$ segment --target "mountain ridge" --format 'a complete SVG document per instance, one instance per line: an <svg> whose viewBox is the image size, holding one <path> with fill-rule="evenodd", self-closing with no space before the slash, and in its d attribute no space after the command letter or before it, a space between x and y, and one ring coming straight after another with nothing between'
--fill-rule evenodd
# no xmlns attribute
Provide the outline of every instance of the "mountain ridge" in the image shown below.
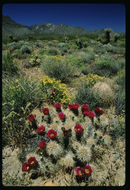
<svg viewBox="0 0 130 190"><path fill-rule="evenodd" d="M58 24L46 23L44 22L41 24L40 25L36 24L29 26L23 25L15 22L10 16L6 15L7 16L2 16L2 31L4 35L16 35L33 34L58 34L65 35L77 35L94 34L101 35L104 33L104 29L102 28L97 29L95 30L91 30L91 31L82 27L78 26L72 26L64 24ZM118 32L111 30L111 34L118 33Z"/></svg>

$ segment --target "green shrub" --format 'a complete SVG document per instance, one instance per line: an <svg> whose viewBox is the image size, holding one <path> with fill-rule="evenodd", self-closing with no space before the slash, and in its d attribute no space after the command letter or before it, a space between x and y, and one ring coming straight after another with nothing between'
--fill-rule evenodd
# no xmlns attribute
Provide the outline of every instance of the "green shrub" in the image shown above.
<svg viewBox="0 0 130 190"><path fill-rule="evenodd" d="M82 67L87 64L88 64L93 60L94 60L95 57L93 52L91 51L87 51L86 49L86 52L83 51L71 53L70 55L66 56L66 61L67 63L71 63L73 65L78 67L78 68Z"/></svg>
<svg viewBox="0 0 130 190"><path fill-rule="evenodd" d="M94 60L95 57L93 51L87 51L87 50L86 48L86 52L79 52L78 55L81 61L81 62L85 63L89 63L93 60Z"/></svg>
<svg viewBox="0 0 130 190"><path fill-rule="evenodd" d="M2 50L6 50L8 48L7 44L2 43Z"/></svg>
<svg viewBox="0 0 130 190"><path fill-rule="evenodd" d="M24 53L30 54L32 52L32 48L26 45L22 45L21 50L20 48L21 53L25 54Z"/></svg>
<svg viewBox="0 0 130 190"><path fill-rule="evenodd" d="M14 111L18 112L19 113L21 107L26 106L26 105L29 101L34 106L38 105L38 104L41 100L42 97L40 93L41 93L40 89L37 83L32 81L29 79L20 77L20 78L15 80L15 79L4 80L3 83L3 92L2 97L3 95L3 102L7 103L14 101L15 103L14 107Z"/></svg>
<svg viewBox="0 0 130 190"><path fill-rule="evenodd" d="M26 54L22 54L22 52L18 49L17 49L13 52L12 56L15 58L22 59L26 58L27 55Z"/></svg>
<svg viewBox="0 0 130 190"><path fill-rule="evenodd" d="M86 65L82 68L81 72L85 75L89 74L90 73L94 73L94 67L91 66L93 65Z"/></svg>
<svg viewBox="0 0 130 190"><path fill-rule="evenodd" d="M116 102L115 100L116 112L118 114L120 114L122 110L125 110L125 106L126 98L125 88L120 87L116 94Z"/></svg>
<svg viewBox="0 0 130 190"><path fill-rule="evenodd" d="M80 83L80 84L77 89L76 99L76 103L77 101L80 105L85 104L89 104L91 109L95 107L97 103L97 101L95 97L94 97L90 87L89 87L87 83L84 82Z"/></svg>
<svg viewBox="0 0 130 190"><path fill-rule="evenodd" d="M66 45L68 44L62 42L58 44L58 47L61 48L68 46Z"/></svg>
<svg viewBox="0 0 130 190"><path fill-rule="evenodd" d="M116 83L121 87L123 87L124 89L125 85L125 77L126 77L125 73L125 69L123 69L118 72L116 77L115 78Z"/></svg>
<svg viewBox="0 0 130 190"><path fill-rule="evenodd" d="M66 83L74 76L75 72L75 67L70 64L65 62L64 58L61 56L53 56L49 57L45 58L47 59L41 60L41 68L48 76L56 78L58 80L62 80L60 81Z"/></svg>
<svg viewBox="0 0 130 190"><path fill-rule="evenodd" d="M43 97L43 93L40 89L39 84L38 86L37 82L32 82L32 81L25 78L23 80L22 76L20 79L14 79L10 78L6 79L3 80L2 93L2 101L3 99L2 105L3 125L2 124L3 130L3 143L6 144L8 143L7 139L9 138L10 140L10 144L19 144L22 140L23 134L27 129L26 127L25 129L25 124L27 117L29 113L33 108L41 103Z"/></svg>
<svg viewBox="0 0 130 190"><path fill-rule="evenodd" d="M94 52L97 54L102 54L106 52L106 50L104 48L102 43L97 43L99 44L95 44L93 48L94 48Z"/></svg>
<svg viewBox="0 0 130 190"><path fill-rule="evenodd" d="M121 47L125 47L126 45L125 39L121 39L123 40L118 40L117 42L117 46Z"/></svg>
<svg viewBox="0 0 130 190"><path fill-rule="evenodd" d="M31 65L27 59L24 63L24 67L26 68L30 68L31 66Z"/></svg>
<svg viewBox="0 0 130 190"><path fill-rule="evenodd" d="M37 41L35 44L36 48L44 48L44 43L41 41Z"/></svg>
<svg viewBox="0 0 130 190"><path fill-rule="evenodd" d="M110 129L109 133L112 137L114 139L120 138L124 138L125 136L125 110L121 110L118 116L117 114L116 116L111 118L110 121Z"/></svg>
<svg viewBox="0 0 130 190"><path fill-rule="evenodd" d="M52 55L52 56L60 54L59 53L59 52L56 48L52 48L48 50L48 55Z"/></svg>
<svg viewBox="0 0 130 190"><path fill-rule="evenodd" d="M125 52L125 48L123 47L117 47L119 46L115 47L117 46L112 46L108 44L106 45L104 45L104 47L108 53L109 52L116 54L123 54L124 56ZM107 46L108 45L110 46Z"/></svg>
<svg viewBox="0 0 130 190"><path fill-rule="evenodd" d="M8 174L3 174L2 177L3 185L6 186L28 186L32 184L32 180L30 179L25 179L23 176L22 178L17 176L14 177Z"/></svg>
<svg viewBox="0 0 130 190"><path fill-rule="evenodd" d="M9 75L13 75L17 73L18 73L19 68L18 70L18 64L14 61L12 56L10 52L11 51L4 51L2 54L2 69L3 75L4 73Z"/></svg>
<svg viewBox="0 0 130 190"><path fill-rule="evenodd" d="M11 42L13 43L9 43L8 46L8 47L10 51L14 51L14 50L19 48L18 44L15 42Z"/></svg>
<svg viewBox="0 0 130 190"><path fill-rule="evenodd" d="M94 72L95 74L99 74L99 75L108 77L115 74L119 71L120 67L120 66L117 61L115 61L114 57L112 55L106 54L101 56L100 56L97 61L96 63L95 61L95 67Z"/></svg>

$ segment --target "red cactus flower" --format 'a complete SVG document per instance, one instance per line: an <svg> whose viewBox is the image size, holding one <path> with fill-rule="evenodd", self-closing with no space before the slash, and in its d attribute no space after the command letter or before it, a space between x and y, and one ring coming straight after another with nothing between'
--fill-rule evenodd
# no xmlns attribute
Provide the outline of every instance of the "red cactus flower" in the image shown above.
<svg viewBox="0 0 130 190"><path fill-rule="evenodd" d="M35 121L35 116L32 114L31 114L28 116L28 120L31 122Z"/></svg>
<svg viewBox="0 0 130 190"><path fill-rule="evenodd" d="M89 105L87 104L83 104L82 107L83 111L85 111L89 110Z"/></svg>
<svg viewBox="0 0 130 190"><path fill-rule="evenodd" d="M83 130L82 126L80 124L76 124L75 128L74 128L76 133L81 133Z"/></svg>
<svg viewBox="0 0 130 190"><path fill-rule="evenodd" d="M95 110L96 113L100 115L102 115L104 112L104 110L103 110L98 107L96 107Z"/></svg>
<svg viewBox="0 0 130 190"><path fill-rule="evenodd" d="M61 103L58 103L58 102L54 104L54 107L60 109L61 107Z"/></svg>
<svg viewBox="0 0 130 190"><path fill-rule="evenodd" d="M64 128L63 133L65 136L69 134L70 132L71 131L65 129Z"/></svg>
<svg viewBox="0 0 130 190"><path fill-rule="evenodd" d="M88 116L90 111L88 110L84 111L83 112L84 116Z"/></svg>
<svg viewBox="0 0 130 190"><path fill-rule="evenodd" d="M90 118L94 118L95 114L94 112L90 111L88 113L88 117Z"/></svg>
<svg viewBox="0 0 130 190"><path fill-rule="evenodd" d="M76 170L76 174L80 177L82 177L84 175L84 171L79 165L77 168L76 166L75 172Z"/></svg>
<svg viewBox="0 0 130 190"><path fill-rule="evenodd" d="M79 108L79 104L78 103L74 103L73 105L73 109L76 110Z"/></svg>
<svg viewBox="0 0 130 190"><path fill-rule="evenodd" d="M46 142L45 141L41 141L39 144L40 149L44 149L46 146Z"/></svg>
<svg viewBox="0 0 130 190"><path fill-rule="evenodd" d="M37 127L37 132L40 133L44 133L45 131L45 126L42 125Z"/></svg>
<svg viewBox="0 0 130 190"><path fill-rule="evenodd" d="M31 166L35 166L37 163L37 161L35 157L30 157L28 160L28 164Z"/></svg>
<svg viewBox="0 0 130 190"><path fill-rule="evenodd" d="M43 113L46 115L50 114L49 113L49 109L47 107L43 109Z"/></svg>
<svg viewBox="0 0 130 190"><path fill-rule="evenodd" d="M53 89L52 93L55 94L56 93L56 89Z"/></svg>
<svg viewBox="0 0 130 190"><path fill-rule="evenodd" d="M47 132L46 136L51 139L57 138L56 137L57 135L57 131L56 131L52 129L51 129Z"/></svg>
<svg viewBox="0 0 130 190"><path fill-rule="evenodd" d="M88 176L90 176L92 172L92 170L91 166L87 164L84 168L84 173Z"/></svg>
<svg viewBox="0 0 130 190"><path fill-rule="evenodd" d="M60 119L65 119L65 114L63 112L59 112L61 113L58 113L58 115Z"/></svg>
<svg viewBox="0 0 130 190"><path fill-rule="evenodd" d="M69 104L68 107L70 110L73 110L73 105L71 104Z"/></svg>
<svg viewBox="0 0 130 190"><path fill-rule="evenodd" d="M31 168L30 169L30 165L28 163L24 163L22 166L22 171L25 172L29 172Z"/></svg>

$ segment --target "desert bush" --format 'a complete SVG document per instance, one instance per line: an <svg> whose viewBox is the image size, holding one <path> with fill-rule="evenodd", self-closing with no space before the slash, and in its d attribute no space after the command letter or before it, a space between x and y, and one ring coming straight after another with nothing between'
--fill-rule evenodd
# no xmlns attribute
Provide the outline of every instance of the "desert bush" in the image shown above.
<svg viewBox="0 0 130 190"><path fill-rule="evenodd" d="M120 114L122 110L125 110L126 104L126 95L125 88L120 87L116 94L116 102L115 100L116 112L118 114Z"/></svg>
<svg viewBox="0 0 130 190"><path fill-rule="evenodd" d="M52 48L48 49L48 55L50 55L54 56L59 54L59 51L55 48Z"/></svg>
<svg viewBox="0 0 130 190"><path fill-rule="evenodd" d="M14 50L14 52L12 54L13 57L16 58L20 59L24 59L29 55L27 53L23 54L22 53L19 49L18 49Z"/></svg>
<svg viewBox="0 0 130 190"><path fill-rule="evenodd" d="M48 43L47 43L49 47L52 47L56 45L52 42L54 41L48 41Z"/></svg>
<svg viewBox="0 0 130 190"><path fill-rule="evenodd" d="M27 120L27 115L29 112L31 110L36 106L40 104L42 100L43 92L41 92L40 88L37 83L27 79L28 78L22 78L18 79L5 79L3 80L2 93L2 97L3 101L2 104L3 124L3 129L6 128L6 130L3 130L3 132L4 138L3 143L7 143L6 141L6 137L7 139L9 134L12 139L11 143L18 143L20 139L18 139L18 136L15 137L16 130L18 133L16 134L20 133L20 130L24 130L24 126L26 118ZM26 112L24 111L27 110ZM29 110L28 108L29 106Z"/></svg>
<svg viewBox="0 0 130 190"><path fill-rule="evenodd" d="M2 95L3 99L3 103L5 103L7 104L14 101L14 111L18 112L19 113L21 107L26 106L26 104L30 102L32 105L34 107L39 104L40 100L41 102L42 97L41 93L40 88L37 83L32 81L29 79L20 77L19 79L15 79L9 80L11 79L6 80L6 78L3 82L3 89ZM8 111L10 110L8 106L5 106L7 112L8 109Z"/></svg>
<svg viewBox="0 0 130 190"><path fill-rule="evenodd" d="M30 186L28 185L32 184L32 180L28 179L26 179L22 177L15 176L15 178L8 174L3 174L2 177L3 185L6 186Z"/></svg>
<svg viewBox="0 0 130 190"><path fill-rule="evenodd" d="M6 50L8 48L7 44L3 43L2 44L2 50Z"/></svg>
<svg viewBox="0 0 130 190"><path fill-rule="evenodd" d="M24 63L24 67L27 68L28 68L32 67L29 61L30 60L25 60Z"/></svg>
<svg viewBox="0 0 130 190"><path fill-rule="evenodd" d="M118 138L122 138L121 139L125 137L125 110L121 110L119 114L117 115L114 116L116 117L111 117L109 123L109 130L108 130L110 135L111 135L114 140Z"/></svg>
<svg viewBox="0 0 130 190"><path fill-rule="evenodd" d="M121 39L123 40L118 40L116 44L116 45L120 47L124 47L125 49L126 44L125 39Z"/></svg>
<svg viewBox="0 0 130 190"><path fill-rule="evenodd" d="M93 51L84 50L86 51L84 52L79 52L78 56L80 57L81 62L86 63L90 63L93 59L94 61L95 56L94 58L94 54Z"/></svg>
<svg viewBox="0 0 130 190"><path fill-rule="evenodd" d="M2 54L2 70L3 74L13 75L17 73L18 73L19 70L17 62L13 60L13 56L11 55L10 51L4 51Z"/></svg>
<svg viewBox="0 0 130 190"><path fill-rule="evenodd" d="M80 52L74 52L67 56L66 57L66 61L67 63L71 63L72 65L77 67L80 68L84 66L85 64L89 64L90 62L94 60L95 56L94 58L94 53L90 51L91 52L86 52L82 51Z"/></svg>
<svg viewBox="0 0 130 190"><path fill-rule="evenodd" d="M125 81L126 74L125 73L125 69L123 69L119 71L114 79L119 86L123 88L125 87L125 83L126 79Z"/></svg>
<svg viewBox="0 0 130 190"><path fill-rule="evenodd" d="M124 56L125 52L125 48L121 47L114 46L108 45L110 46L104 45L104 47L108 53L109 52L116 54L123 54Z"/></svg>
<svg viewBox="0 0 130 190"><path fill-rule="evenodd" d="M95 96L93 94L91 89L86 82L81 82L78 87L77 90L76 99L75 97L76 101L76 103L77 101L80 105L86 103L84 104L89 104L91 108L95 107L97 104L97 100Z"/></svg>
<svg viewBox="0 0 130 190"><path fill-rule="evenodd" d="M115 74L119 71L120 67L121 66L117 63L119 62L116 62L113 56L108 54L106 54L101 56L100 56L96 62L95 63L96 70L94 70L94 72L100 75L103 75L107 77Z"/></svg>
<svg viewBox="0 0 130 190"><path fill-rule="evenodd" d="M82 67L81 71L84 75L96 73L95 71L94 73L95 69L95 65L91 66L93 65L86 65Z"/></svg>
<svg viewBox="0 0 130 190"><path fill-rule="evenodd" d="M70 64L65 62L64 58L60 56L50 56L52 57L48 57L42 61L41 59L41 68L48 76L56 78L58 80L62 80L60 81L66 83L74 76L75 72L75 67Z"/></svg>
<svg viewBox="0 0 130 190"><path fill-rule="evenodd" d="M61 48L68 46L66 45L68 44L62 42L58 44L58 47Z"/></svg>
<svg viewBox="0 0 130 190"><path fill-rule="evenodd" d="M14 42L11 43L10 44L9 42L8 47L11 52L15 50L20 48L20 45L18 43Z"/></svg>
<svg viewBox="0 0 130 190"><path fill-rule="evenodd" d="M106 51L104 48L102 43L97 43L99 44L94 45L94 52L97 54L104 54Z"/></svg>
<svg viewBox="0 0 130 190"><path fill-rule="evenodd" d="M40 40L41 41L36 41L35 43L35 47L38 48L44 48L44 42Z"/></svg>
<svg viewBox="0 0 130 190"><path fill-rule="evenodd" d="M22 48L21 46L20 51L24 54L25 53L30 54L32 52L32 48L31 47L26 45L22 45Z"/></svg>

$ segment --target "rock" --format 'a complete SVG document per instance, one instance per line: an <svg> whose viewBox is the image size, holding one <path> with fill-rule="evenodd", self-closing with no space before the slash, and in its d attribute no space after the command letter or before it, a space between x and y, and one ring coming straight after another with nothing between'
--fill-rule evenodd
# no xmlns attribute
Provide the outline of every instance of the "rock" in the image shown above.
<svg viewBox="0 0 130 190"><path fill-rule="evenodd" d="M58 186L50 180L50 181L47 182L43 185L46 186Z"/></svg>
<svg viewBox="0 0 130 190"><path fill-rule="evenodd" d="M2 152L2 156L3 158L11 156L12 152L12 149L9 147L5 147Z"/></svg>
<svg viewBox="0 0 130 190"><path fill-rule="evenodd" d="M44 181L42 177L38 177L37 179L33 180L33 184L32 182L31 186L44 186Z"/></svg>
<svg viewBox="0 0 130 190"><path fill-rule="evenodd" d="M114 157L115 160L119 159L121 155L118 153L116 153Z"/></svg>
<svg viewBox="0 0 130 190"><path fill-rule="evenodd" d="M119 169L118 169L114 179L115 179L115 182L116 186L121 186L125 185L125 168L121 168Z"/></svg>
<svg viewBox="0 0 130 190"><path fill-rule="evenodd" d="M19 149L14 149L14 151L12 153L7 151L9 153L7 158L6 156L3 160L3 166L2 164L3 168L3 173L11 175L13 177L14 175L14 177L16 176L21 177L23 172L22 171L22 163L19 162L21 161L19 161L17 156L19 151Z"/></svg>

